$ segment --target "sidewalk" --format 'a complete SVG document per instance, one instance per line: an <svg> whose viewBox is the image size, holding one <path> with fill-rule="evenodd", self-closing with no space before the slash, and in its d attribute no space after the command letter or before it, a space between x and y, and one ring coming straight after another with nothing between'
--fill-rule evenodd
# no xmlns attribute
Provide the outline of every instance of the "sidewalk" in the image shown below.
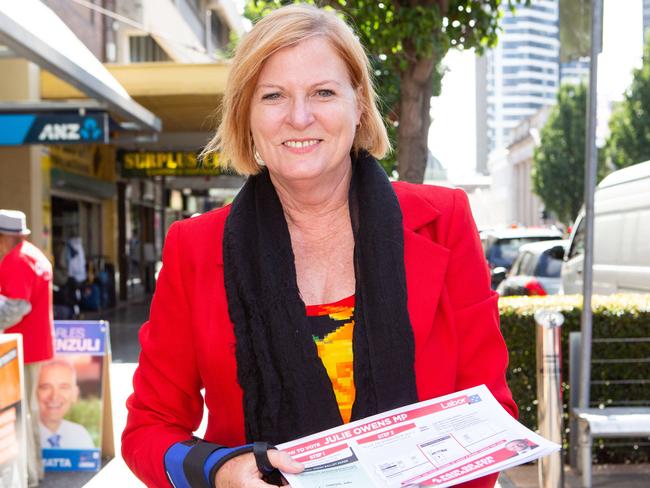
<svg viewBox="0 0 650 488"><path fill-rule="evenodd" d="M593 488L615 487L620 488L645 488L649 486L650 464L639 464L631 465L618 464L614 465L593 465L592 477ZM502 473L499 480L500 488L538 488L538 470L536 464L528 464L513 468ZM581 488L581 479L575 471L565 468L565 480L564 487L569 488Z"/></svg>

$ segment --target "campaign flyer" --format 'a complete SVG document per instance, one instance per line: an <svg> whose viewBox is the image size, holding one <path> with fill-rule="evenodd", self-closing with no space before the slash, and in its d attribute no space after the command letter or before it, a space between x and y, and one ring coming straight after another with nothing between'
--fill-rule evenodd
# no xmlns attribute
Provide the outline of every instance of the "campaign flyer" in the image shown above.
<svg viewBox="0 0 650 488"><path fill-rule="evenodd" d="M24 412L26 407L22 392L22 336L18 334L0 334L0 486L10 488L23 488L27 487L25 424Z"/></svg>
<svg viewBox="0 0 650 488"><path fill-rule="evenodd" d="M409 488L431 486L442 488L462 483L539 458L559 450L560 446L543 438L517 422L497 401L485 385L478 386L402 407L276 446L285 451L297 461L304 464L304 471L298 475L282 473L293 488L331 488L347 486L371 486L391 488Z"/></svg>
<svg viewBox="0 0 650 488"><path fill-rule="evenodd" d="M46 471L67 471L71 470L98 471L101 466L101 441L102 434L104 359L107 349L108 324L103 321L55 321L55 357L42 365L35 393L39 409L39 429L44 463Z"/></svg>

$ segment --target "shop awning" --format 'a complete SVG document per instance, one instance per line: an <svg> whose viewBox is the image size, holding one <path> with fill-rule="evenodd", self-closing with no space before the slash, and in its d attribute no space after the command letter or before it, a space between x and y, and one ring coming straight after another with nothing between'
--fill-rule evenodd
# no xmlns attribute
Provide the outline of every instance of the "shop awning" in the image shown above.
<svg viewBox="0 0 650 488"><path fill-rule="evenodd" d="M162 123L158 117L131 98L125 89L52 10L38 0L0 0L0 43L5 44L16 54L30 60L90 97L106 104L111 113L126 121L136 124L140 129L160 132Z"/></svg>
<svg viewBox="0 0 650 488"><path fill-rule="evenodd" d="M202 64L187 64L171 62L153 63L107 64L106 68L135 101L156 113L162 120L165 132L202 133L212 132L217 125L217 109L220 105L231 66L226 62ZM49 73L41 71L41 98L49 100L79 99L84 97L83 93Z"/></svg>

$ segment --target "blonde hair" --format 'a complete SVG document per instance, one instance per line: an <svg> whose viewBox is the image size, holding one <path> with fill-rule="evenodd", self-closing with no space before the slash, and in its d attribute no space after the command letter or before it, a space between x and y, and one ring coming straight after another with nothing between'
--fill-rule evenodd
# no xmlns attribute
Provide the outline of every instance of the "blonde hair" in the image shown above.
<svg viewBox="0 0 650 488"><path fill-rule="evenodd" d="M380 160L391 149L384 123L376 105L376 96L370 77L370 65L366 54L360 42L350 27L334 13L304 4L293 4L276 10L260 20L241 41L236 50L222 103L222 119L215 135L201 153L201 158L218 151L223 167L230 168L242 175L256 175L262 168L255 162L250 123L250 106L260 72L266 60L279 50L292 46L308 38L321 36L328 40L346 65L351 83L357 94L362 112L353 143L353 150L364 149Z"/></svg>

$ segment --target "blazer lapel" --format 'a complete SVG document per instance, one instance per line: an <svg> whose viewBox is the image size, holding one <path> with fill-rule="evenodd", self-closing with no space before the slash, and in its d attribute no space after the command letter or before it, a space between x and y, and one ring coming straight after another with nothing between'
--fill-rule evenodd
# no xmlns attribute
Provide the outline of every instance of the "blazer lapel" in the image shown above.
<svg viewBox="0 0 650 488"><path fill-rule="evenodd" d="M428 201L411 191L402 191L396 185L395 189L402 209L404 230L404 259L407 285L408 309L414 333L416 348L426 343L433 324L446 272L450 251L444 246L432 240L430 227L439 215L439 210L432 206Z"/></svg>
<svg viewBox="0 0 650 488"><path fill-rule="evenodd" d="M440 212L426 200L415 193L410 186L395 182L394 189L399 201L403 216L404 238L404 256L409 314L414 333L416 346L425 344L431 330L444 280L450 251L442 245L435 242L430 236L428 227L433 224ZM221 243L224 228L223 224L216 230L220 233L219 246L216 250L217 256L217 264L223 267L223 261Z"/></svg>

